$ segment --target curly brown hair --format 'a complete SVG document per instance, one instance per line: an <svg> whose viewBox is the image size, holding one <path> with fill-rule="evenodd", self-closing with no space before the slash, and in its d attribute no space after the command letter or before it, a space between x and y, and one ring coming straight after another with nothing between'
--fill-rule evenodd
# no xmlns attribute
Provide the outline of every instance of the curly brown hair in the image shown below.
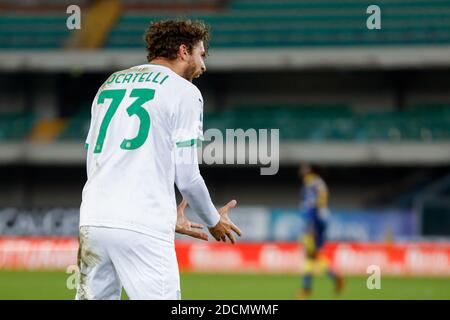
<svg viewBox="0 0 450 320"><path fill-rule="evenodd" d="M194 46L200 41L204 41L205 50L207 51L210 34L209 27L201 21L181 20L166 20L166 21L151 22L145 33L144 38L146 44L147 56L147 60L150 61L158 57L163 57L172 60L176 58L180 45L186 45L190 54Z"/></svg>

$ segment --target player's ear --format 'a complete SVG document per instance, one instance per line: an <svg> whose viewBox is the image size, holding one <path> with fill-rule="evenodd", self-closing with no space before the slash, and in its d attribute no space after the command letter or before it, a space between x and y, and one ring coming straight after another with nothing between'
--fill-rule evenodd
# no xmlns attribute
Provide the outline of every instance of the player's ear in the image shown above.
<svg viewBox="0 0 450 320"><path fill-rule="evenodd" d="M188 48L185 44L181 44L179 48L178 54L179 54L182 60L186 60L188 58L189 52Z"/></svg>

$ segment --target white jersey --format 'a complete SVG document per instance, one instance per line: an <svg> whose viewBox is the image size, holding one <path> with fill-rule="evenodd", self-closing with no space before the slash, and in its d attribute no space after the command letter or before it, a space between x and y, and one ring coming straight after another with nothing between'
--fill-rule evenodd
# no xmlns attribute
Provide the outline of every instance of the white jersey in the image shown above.
<svg viewBox="0 0 450 320"><path fill-rule="evenodd" d="M99 90L93 102L91 124L86 142L87 154L87 181L83 190L80 212L80 226L100 226L127 229L147 234L160 239L173 242L176 222L176 203L174 186L175 166L173 154L177 146L191 145L202 138L202 123L203 101L201 94L197 87L174 72L169 68L161 65L145 64L112 74Z"/></svg>

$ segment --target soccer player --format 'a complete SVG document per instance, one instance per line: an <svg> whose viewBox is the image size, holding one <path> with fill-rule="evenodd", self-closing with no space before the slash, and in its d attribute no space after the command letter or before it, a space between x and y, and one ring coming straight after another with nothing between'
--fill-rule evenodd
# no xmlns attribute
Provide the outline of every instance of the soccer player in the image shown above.
<svg viewBox="0 0 450 320"><path fill-rule="evenodd" d="M328 189L326 184L322 178L307 164L302 164L299 170L299 175L303 182L303 187L301 193L300 209L306 216L306 230L303 236L303 243L306 257L304 268L303 287L298 294L298 298L303 299L309 296L312 291L312 283L315 266L322 272L326 270L328 275L334 282L336 293L340 293L343 287L343 279L330 267L326 258L320 253L325 243L326 237L327 218L329 213L328 206Z"/></svg>
<svg viewBox="0 0 450 320"><path fill-rule="evenodd" d="M76 299L120 299L122 285L130 299L181 299L178 265L174 244L175 231L205 240L209 237L201 230L202 225L189 222L183 213L187 203L206 224L212 236L218 241L235 243L234 233L240 236L241 232L228 217L228 211L237 205L234 199L218 211L214 206L199 170L197 155L197 141L203 139L202 124L203 102L202 94L191 81L206 71L205 62L207 43L209 36L208 28L200 21L170 21L151 23L145 34L148 63L113 73L100 88L92 104L91 123L86 142L87 154L87 181L83 190L80 211L80 244L78 258L80 276ZM175 183L184 199L177 210L174 185Z"/></svg>

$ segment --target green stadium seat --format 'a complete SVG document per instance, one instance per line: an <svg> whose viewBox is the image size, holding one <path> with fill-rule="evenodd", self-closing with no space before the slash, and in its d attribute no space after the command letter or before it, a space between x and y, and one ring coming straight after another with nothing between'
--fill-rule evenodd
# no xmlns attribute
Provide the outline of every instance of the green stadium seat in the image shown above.
<svg viewBox="0 0 450 320"><path fill-rule="evenodd" d="M0 13L0 49L54 49L63 47L70 33L66 26L67 15L63 12L61 14L57 14L15 13L14 14Z"/></svg>
<svg viewBox="0 0 450 320"><path fill-rule="evenodd" d="M342 105L282 105L278 106L268 105L241 105L222 111L215 111L204 114L204 130L214 128L219 129L224 135L226 129L280 129L280 140L297 140L321 142L326 141L352 141L364 143L378 141L394 142L413 141L420 141L424 142L450 140L450 105L422 105L412 106L402 111L357 112L348 106ZM83 107L81 112L70 119L66 127L57 138L63 140L75 140L82 141L86 138L90 122L89 107ZM0 135L9 130L2 130L2 123L0 120Z"/></svg>
<svg viewBox="0 0 450 320"><path fill-rule="evenodd" d="M192 12L188 15L174 11L170 12L140 11L125 11L114 28L109 34L105 44L105 48L144 48L143 35L150 21L172 18L188 17L192 19L201 19L212 26L211 46L215 48L293 47L316 46L344 46L413 45L417 44L434 45L445 45L450 43L450 0L421 0L409 1L387 0L381 4L383 15L382 30L368 31L365 25L365 11L368 5L367 1L357 0L322 0L318 1L292 0L268 1L246 0L227 1L227 6L216 12ZM0 49L53 49L63 47L70 34L66 26L67 15L63 12L57 14L41 13L12 13L1 12L0 17Z"/></svg>
<svg viewBox="0 0 450 320"><path fill-rule="evenodd" d="M365 25L365 20L361 20L361 13L365 13L368 3L361 0L286 1L282 0L278 1L235 0L229 2L229 6L218 12L189 14L189 18L203 20L212 26L212 47L218 48L257 47L282 47L372 45L445 44L450 43L450 27L447 23L450 19L450 1L440 0L394 1L384 1L382 5L383 13L383 30L369 31ZM125 12L116 27L109 36L105 47L118 48L142 48L143 44L142 36L149 22L156 20L181 17L175 12L166 14Z"/></svg>
<svg viewBox="0 0 450 320"><path fill-rule="evenodd" d="M31 113L9 113L3 114L3 112L0 116L0 141L17 141L25 139L27 135L31 132L35 119L35 115Z"/></svg>

